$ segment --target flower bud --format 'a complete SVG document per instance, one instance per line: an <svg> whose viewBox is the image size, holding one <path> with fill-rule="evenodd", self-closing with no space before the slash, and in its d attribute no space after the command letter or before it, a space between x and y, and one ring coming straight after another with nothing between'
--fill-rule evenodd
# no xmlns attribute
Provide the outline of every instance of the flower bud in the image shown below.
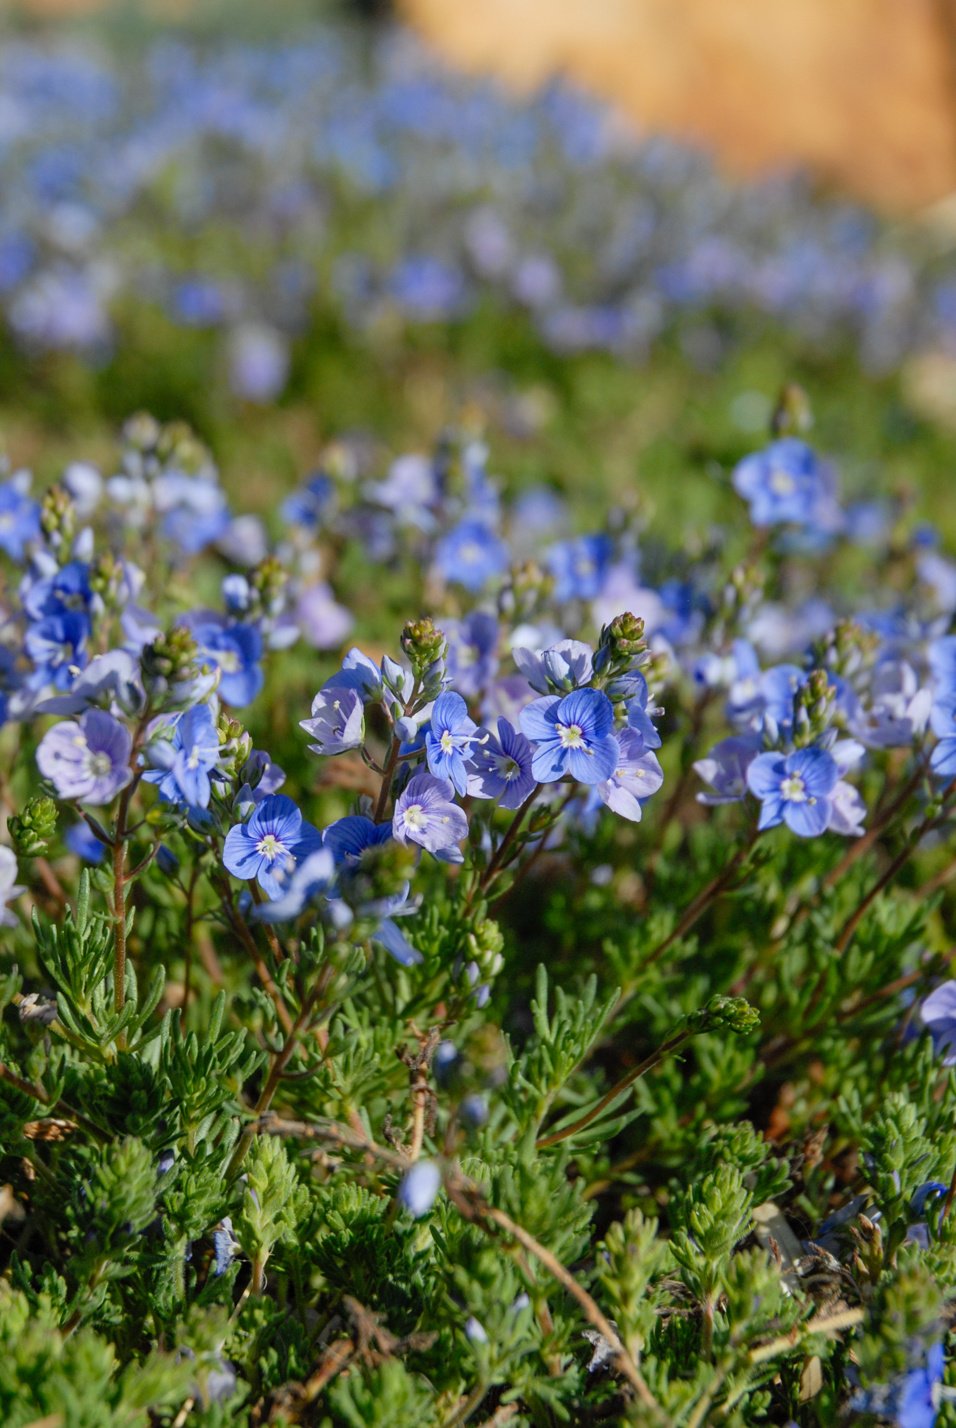
<svg viewBox="0 0 956 1428"><path fill-rule="evenodd" d="M413 673L417 679L422 680L426 674L432 672L431 667L443 661L446 643L444 633L436 627L428 616L418 620L407 622L402 632L401 641L402 648L411 665Z"/></svg>
<svg viewBox="0 0 956 1428"><path fill-rule="evenodd" d="M416 1218L420 1218L430 1210L436 1198L442 1182L440 1167L432 1160L419 1160L405 1172L398 1189L398 1202Z"/></svg>
<svg viewBox="0 0 956 1428"><path fill-rule="evenodd" d="M28 800L21 813L11 815L6 822L14 848L22 856L39 856L45 852L49 841L55 834L57 822L57 809L55 801L43 795L35 795Z"/></svg>

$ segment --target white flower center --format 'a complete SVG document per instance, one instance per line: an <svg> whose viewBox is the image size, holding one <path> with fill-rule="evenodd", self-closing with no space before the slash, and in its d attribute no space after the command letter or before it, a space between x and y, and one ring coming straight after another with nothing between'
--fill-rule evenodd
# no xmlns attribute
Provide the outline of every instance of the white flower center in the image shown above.
<svg viewBox="0 0 956 1428"><path fill-rule="evenodd" d="M782 781L780 788L781 794L786 801L793 802L802 802L807 801L807 797L804 780L799 775L791 775Z"/></svg>
<svg viewBox="0 0 956 1428"><path fill-rule="evenodd" d="M498 775L506 781L512 781L518 778L521 772L520 766L514 758L504 754L496 756L494 761Z"/></svg>
<svg viewBox="0 0 956 1428"><path fill-rule="evenodd" d="M112 766L110 757L106 752L100 752L92 753L89 760L89 769L92 775L99 778L107 775L111 772Z"/></svg>
<svg viewBox="0 0 956 1428"><path fill-rule="evenodd" d="M287 851L281 841L272 834L267 834L262 837L256 846L256 851L265 857L270 863L275 861L282 854Z"/></svg>
<svg viewBox="0 0 956 1428"><path fill-rule="evenodd" d="M405 826L415 831L421 830L425 825L426 821L422 804L413 804L406 808L404 815Z"/></svg>
<svg viewBox="0 0 956 1428"><path fill-rule="evenodd" d="M575 724L569 725L558 723L556 727L560 740L562 748L569 749L575 749L584 747L584 738L581 726Z"/></svg>
<svg viewBox="0 0 956 1428"><path fill-rule="evenodd" d="M439 743L443 752L447 754L452 752L454 748L454 742L450 731L447 730L442 733Z"/></svg>
<svg viewBox="0 0 956 1428"><path fill-rule="evenodd" d="M795 490L796 484L792 476L782 469L776 468L771 471L768 483L774 494L781 496L789 495Z"/></svg>

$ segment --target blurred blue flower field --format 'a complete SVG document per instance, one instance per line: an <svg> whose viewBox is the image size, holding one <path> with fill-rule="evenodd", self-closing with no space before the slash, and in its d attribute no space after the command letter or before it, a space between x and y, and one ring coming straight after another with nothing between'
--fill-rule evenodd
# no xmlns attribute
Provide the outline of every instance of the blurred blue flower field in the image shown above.
<svg viewBox="0 0 956 1428"><path fill-rule="evenodd" d="M890 223L794 174L745 187L675 140L643 134L558 82L526 102L452 73L400 28L314 20L277 35L144 26L12 27L0 45L0 797L0 1422L12 1428L262 1425L795 1425L956 1423L949 1336L956 1299L956 981L952 964L956 798L956 519L947 496L956 438L945 390L956 358L956 262L915 221Z"/></svg>

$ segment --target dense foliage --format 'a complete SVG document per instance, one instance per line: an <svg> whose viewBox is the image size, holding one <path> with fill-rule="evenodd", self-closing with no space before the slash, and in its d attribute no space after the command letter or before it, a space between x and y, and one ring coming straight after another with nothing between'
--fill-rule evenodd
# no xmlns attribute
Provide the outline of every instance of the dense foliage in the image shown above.
<svg viewBox="0 0 956 1428"><path fill-rule="evenodd" d="M2 1234L0 1401L11 1428L53 1416L72 1424L713 1422L949 1421L942 1354L956 1274L955 984L945 979L956 758L956 567L906 509L841 501L835 470L806 444L803 397L785 392L770 443L722 474L723 525L665 540L630 505L601 513L578 535L553 488L501 489L475 432L446 432L433 454L369 465L360 446L337 445L269 523L230 512L209 453L186 428L134 417L109 469L76 461L44 492L15 470L0 485L6 587L3 656L6 825L0 1095Z"/></svg>

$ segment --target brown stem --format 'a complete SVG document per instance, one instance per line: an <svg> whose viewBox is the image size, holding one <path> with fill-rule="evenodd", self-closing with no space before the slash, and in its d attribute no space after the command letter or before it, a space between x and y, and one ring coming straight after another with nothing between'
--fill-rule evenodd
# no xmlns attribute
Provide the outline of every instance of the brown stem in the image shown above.
<svg viewBox="0 0 956 1428"><path fill-rule="evenodd" d="M127 785L120 796L112 849L113 881L114 969L114 1007L117 1014L123 1011L125 1003L125 976L127 952L126 863L126 826L131 798L135 787L135 779ZM121 1032L117 1039L118 1049L125 1049L126 1041L125 1032Z"/></svg>
<svg viewBox="0 0 956 1428"><path fill-rule="evenodd" d="M643 965L649 965L655 962L677 941L683 938L692 928L706 909L721 893L733 879L735 872L750 851L759 833L755 828L745 843L738 848L720 873L715 876L710 883L695 896L684 911L674 928L651 952ZM624 998L614 1010L619 1010Z"/></svg>
<svg viewBox="0 0 956 1428"><path fill-rule="evenodd" d="M505 855L513 844L528 811L540 791L540 787L536 786L516 811L498 847L489 862L480 880L479 891L485 891L493 880L502 865Z"/></svg>
<svg viewBox="0 0 956 1428"><path fill-rule="evenodd" d="M215 878L214 883L222 899L222 904L231 927L250 957L260 981L274 1004L279 1022L287 1035L291 1030L293 1021L279 990L266 964L249 927L239 915L233 900L231 887L225 878Z"/></svg>
<svg viewBox="0 0 956 1428"><path fill-rule="evenodd" d="M637 1080L657 1065L667 1056L688 1041L693 1034L690 1030L684 1030L670 1038L634 1068L628 1072L584 1115L570 1125L536 1141L536 1149L543 1149L568 1139L587 1127Z"/></svg>
<svg viewBox="0 0 956 1428"><path fill-rule="evenodd" d="M876 898L895 877L916 850L925 835L944 822L950 811L949 806L956 788L956 781L952 781L942 795L941 807L932 814L923 819L900 852L871 887L846 922L835 944L836 954L842 954L850 943L860 922Z"/></svg>
<svg viewBox="0 0 956 1428"><path fill-rule="evenodd" d="M446 1177L446 1189L450 1198L465 1218L475 1223L490 1222L502 1229L526 1249L576 1301L587 1319L609 1344L617 1367L630 1383L644 1407L653 1414L654 1421L661 1425L665 1423L664 1415L639 1369L615 1330L592 1297L557 1258L531 1234L503 1211L487 1203L478 1188L462 1176L450 1172Z"/></svg>
<svg viewBox="0 0 956 1428"><path fill-rule="evenodd" d="M326 968L318 979L311 993L304 998L300 1010L291 1026L281 1049L274 1055L268 1077L254 1109L254 1115L258 1119L268 1111L286 1068L297 1046L300 1034L310 1018L315 1007L327 989L332 973ZM257 1123L254 1119L246 1126L229 1163L227 1178L231 1179L239 1170L257 1132Z"/></svg>
<svg viewBox="0 0 956 1428"><path fill-rule="evenodd" d="M63 1100L52 1103L44 1090L20 1076L0 1061L0 1078L24 1094L39 1102L52 1112L59 1113L71 1120L98 1140L103 1141L108 1139L107 1133Z"/></svg>
<svg viewBox="0 0 956 1428"><path fill-rule="evenodd" d="M383 819L387 805L392 781L399 758L401 744L397 736L393 732L391 743L384 768L380 789L372 820L377 823ZM413 707L420 691L419 682L416 677L409 699L405 705L403 713L407 715Z"/></svg>

